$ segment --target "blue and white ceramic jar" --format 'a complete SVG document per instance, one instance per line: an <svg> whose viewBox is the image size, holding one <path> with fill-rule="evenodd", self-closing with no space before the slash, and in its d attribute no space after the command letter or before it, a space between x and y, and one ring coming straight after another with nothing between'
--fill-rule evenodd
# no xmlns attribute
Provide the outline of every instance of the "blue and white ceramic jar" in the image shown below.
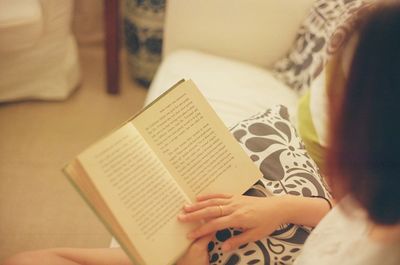
<svg viewBox="0 0 400 265"><path fill-rule="evenodd" d="M165 8L165 0L125 0L125 8L123 21L124 25L124 33L126 46L128 53L128 66L131 77L142 85L148 87L161 61L163 32Z"/></svg>

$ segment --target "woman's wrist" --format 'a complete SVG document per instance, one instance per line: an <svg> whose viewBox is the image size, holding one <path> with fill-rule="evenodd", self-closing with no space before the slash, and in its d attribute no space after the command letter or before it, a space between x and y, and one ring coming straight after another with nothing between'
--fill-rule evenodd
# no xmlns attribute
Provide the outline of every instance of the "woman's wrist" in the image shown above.
<svg viewBox="0 0 400 265"><path fill-rule="evenodd" d="M278 199L277 208L278 206L279 215L283 224L293 223L294 216L297 214L297 210L295 209L295 205L294 200L296 200L295 196L287 195L282 195L284 196L275 197Z"/></svg>
<svg viewBox="0 0 400 265"><path fill-rule="evenodd" d="M277 200L277 205L278 213L283 223L282 224L292 223L295 224L309 226L313 227L317 225L322 218L329 212L330 206L325 199L320 198L316 197L302 197L290 195L282 195L284 196L275 197Z"/></svg>

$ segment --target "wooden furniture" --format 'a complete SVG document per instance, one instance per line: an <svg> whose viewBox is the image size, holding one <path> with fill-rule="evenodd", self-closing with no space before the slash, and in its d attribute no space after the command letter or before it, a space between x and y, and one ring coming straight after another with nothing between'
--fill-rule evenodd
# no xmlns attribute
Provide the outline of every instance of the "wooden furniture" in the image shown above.
<svg viewBox="0 0 400 265"><path fill-rule="evenodd" d="M104 0L104 6L105 28L105 38L106 60L106 72L107 92L110 94L118 94L119 92L119 32L119 22L120 18L119 11L119 0Z"/></svg>

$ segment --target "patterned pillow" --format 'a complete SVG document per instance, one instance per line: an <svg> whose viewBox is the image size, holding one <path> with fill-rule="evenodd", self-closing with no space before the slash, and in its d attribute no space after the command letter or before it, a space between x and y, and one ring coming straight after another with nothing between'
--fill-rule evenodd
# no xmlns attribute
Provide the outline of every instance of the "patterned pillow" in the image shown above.
<svg viewBox="0 0 400 265"><path fill-rule="evenodd" d="M231 129L234 136L263 173L263 177L244 194L250 196L267 197L288 194L300 196L322 196L330 199L329 193L316 165L308 155L301 140L297 135L295 128L291 125L286 107L279 105L239 123ZM302 246L312 229L292 224L288 224L281 227L268 237L261 240L240 246L239 249L224 254L220 247L222 242L235 235L242 232L235 229L227 229L217 232L214 240L209 244L210 264L224 264L228 265L241 264L292 264L302 248Z"/></svg>
<svg viewBox="0 0 400 265"><path fill-rule="evenodd" d="M287 55L282 59L275 63L273 70L276 77L295 90L299 91L310 86L312 80L321 73L327 60L338 48L346 37L356 17L357 12L370 5L372 0L316 0L309 14L301 26L297 34L294 44Z"/></svg>

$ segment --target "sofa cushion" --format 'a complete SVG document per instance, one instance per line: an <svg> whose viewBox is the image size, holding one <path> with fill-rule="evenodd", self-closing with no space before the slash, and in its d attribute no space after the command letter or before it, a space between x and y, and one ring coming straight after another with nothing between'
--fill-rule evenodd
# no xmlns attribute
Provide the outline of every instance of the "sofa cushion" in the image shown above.
<svg viewBox="0 0 400 265"><path fill-rule="evenodd" d="M361 9L369 6L374 0L354 0L350 1L344 0L316 0L309 14L298 31L296 39L291 49L284 58L276 62L274 69L275 75L286 84L296 90L302 90L310 87L312 80L318 76L322 71L328 58L335 52L347 35L354 21L357 16L357 12Z"/></svg>
<svg viewBox="0 0 400 265"><path fill-rule="evenodd" d="M289 111L292 116L296 112L297 94L282 83L274 78L270 72L262 68L257 67L241 62L223 58L196 51L184 50L179 50L165 57L152 83L146 100L146 104L152 101L163 92L182 78L187 79L192 79L203 93L217 113L228 127L247 117L254 113L260 112L271 106L278 104L283 104L289 107Z"/></svg>
<svg viewBox="0 0 400 265"><path fill-rule="evenodd" d="M302 141L297 135L296 131L289 121L287 110L284 106L274 106L266 111L251 117L240 122L231 129L234 136L263 174L262 178L245 193L249 196L266 197L289 194L306 197L319 196L330 199L330 194L320 174L317 166L309 156ZM310 232L309 228L291 224L287 224L279 228L269 236L260 240L243 245L236 250L224 254L220 248L221 243L231 237L242 232L236 229L226 229L217 232L213 241L209 244L210 258L210 264L292 264L299 253Z"/></svg>

